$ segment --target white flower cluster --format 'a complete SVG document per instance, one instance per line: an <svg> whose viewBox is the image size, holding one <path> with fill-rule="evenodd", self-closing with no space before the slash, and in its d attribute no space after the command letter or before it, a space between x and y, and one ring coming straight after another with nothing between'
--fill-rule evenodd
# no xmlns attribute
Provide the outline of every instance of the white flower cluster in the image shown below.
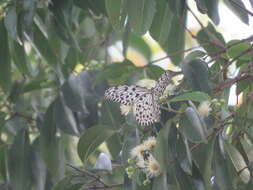
<svg viewBox="0 0 253 190"><path fill-rule="evenodd" d="M211 106L211 102L207 101L203 101L203 103L202 101L198 107L198 111L201 116L205 117L209 116L209 115L212 110L213 109L209 106Z"/></svg>
<svg viewBox="0 0 253 190"><path fill-rule="evenodd" d="M160 165L157 160L156 160L152 154L152 151L156 145L156 138L154 137L150 137L141 144L135 147L131 150L131 159L129 159L129 163L134 165L132 166L134 167L127 168L127 172L130 178L133 175L134 169L139 169L146 174L147 180L144 181L144 183L148 182L150 178L156 177L160 175L161 171Z"/></svg>

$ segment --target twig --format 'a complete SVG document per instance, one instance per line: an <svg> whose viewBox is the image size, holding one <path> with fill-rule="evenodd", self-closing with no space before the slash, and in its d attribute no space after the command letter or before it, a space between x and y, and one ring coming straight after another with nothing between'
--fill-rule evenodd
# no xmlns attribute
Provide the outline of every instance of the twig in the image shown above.
<svg viewBox="0 0 253 190"><path fill-rule="evenodd" d="M204 26L200 21L196 15L186 3L187 10L188 9L199 24L201 27L209 37L214 41L211 42L218 46L224 48L224 46L216 36L214 35L209 31L208 31L206 27L204 27Z"/></svg>
<svg viewBox="0 0 253 190"><path fill-rule="evenodd" d="M151 60L150 64L158 62L171 57L179 55L183 53L188 52L194 49L199 48L208 44L203 44L195 47L193 47L186 49L177 51L163 57L152 61Z"/></svg>
<svg viewBox="0 0 253 190"><path fill-rule="evenodd" d="M205 139L208 140L208 138L209 138L218 132L222 129L228 124L232 122L226 121L222 121L222 122L219 127L215 128L211 133L205 136ZM190 149L190 151L192 151L199 146L205 142L197 142L199 143L195 143Z"/></svg>
<svg viewBox="0 0 253 190"><path fill-rule="evenodd" d="M84 188L79 189L82 190L90 190L105 189L110 189L115 187L119 187L123 185L123 183L119 183L121 184L112 184L105 187L106 186L103 186L99 187L101 186L96 186Z"/></svg>
<svg viewBox="0 0 253 190"><path fill-rule="evenodd" d="M226 88L242 80L249 78L253 78L253 74L249 73L245 73L241 75L236 77L235 78L221 84L214 89L215 94L216 93L222 91Z"/></svg>
<svg viewBox="0 0 253 190"><path fill-rule="evenodd" d="M85 176L86 176L90 177L94 179L92 182L93 183L97 182L101 184L99 185L103 185L102 186L98 186L94 185L91 187L83 188L79 190L88 190L95 189L93 190L100 189L107 189L120 186L123 185L122 183L118 184L111 184L109 185L102 181L100 177L101 176L98 176L92 173L85 170L82 170L76 167L69 164L65 164L68 166L77 171Z"/></svg>
<svg viewBox="0 0 253 190"><path fill-rule="evenodd" d="M250 15L253 16L253 13L248 10L244 7L239 4L233 0L229 0L230 2L234 4L241 9L246 12Z"/></svg>
<svg viewBox="0 0 253 190"><path fill-rule="evenodd" d="M183 113L179 111L172 108L167 108L163 106L161 106L161 109L171 112L178 113L182 114L180 113Z"/></svg>

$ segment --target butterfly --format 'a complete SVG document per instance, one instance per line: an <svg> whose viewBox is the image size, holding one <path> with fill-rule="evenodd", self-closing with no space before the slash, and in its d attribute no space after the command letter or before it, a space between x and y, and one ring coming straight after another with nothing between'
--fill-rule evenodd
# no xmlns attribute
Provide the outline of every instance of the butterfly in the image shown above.
<svg viewBox="0 0 253 190"><path fill-rule="evenodd" d="M143 87L142 87L135 85L129 85L131 86L125 85L115 86L111 87L105 91L105 98L113 101L118 102L124 105L129 105L134 106L134 114L137 122L141 125L149 125L155 122L159 122L160 120L161 112L159 103L159 99L162 95L166 87L169 83L172 77L172 75L171 71L165 71L159 79L154 87L150 89Z"/></svg>

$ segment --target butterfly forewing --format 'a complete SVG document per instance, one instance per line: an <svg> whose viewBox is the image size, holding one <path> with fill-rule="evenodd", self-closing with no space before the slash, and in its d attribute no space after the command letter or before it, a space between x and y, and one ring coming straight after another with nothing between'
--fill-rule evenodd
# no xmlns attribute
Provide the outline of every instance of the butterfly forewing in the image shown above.
<svg viewBox="0 0 253 190"><path fill-rule="evenodd" d="M105 97L110 100L126 105L134 105L134 102L138 100L139 97L143 96L143 95L151 92L149 89L141 87L134 85L126 86L128 85L123 85L119 86L111 87L105 91Z"/></svg>

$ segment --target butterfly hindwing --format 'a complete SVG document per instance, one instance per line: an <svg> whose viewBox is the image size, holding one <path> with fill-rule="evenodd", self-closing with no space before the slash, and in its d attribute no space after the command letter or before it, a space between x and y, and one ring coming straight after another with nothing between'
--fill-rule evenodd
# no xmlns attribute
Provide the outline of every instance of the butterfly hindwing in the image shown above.
<svg viewBox="0 0 253 190"><path fill-rule="evenodd" d="M120 85L122 86L117 86L111 87L105 91L105 97L110 100L126 105L133 105L134 103L137 99L145 94L150 92L150 90L146 88L141 87L134 85L129 85L131 86L125 85Z"/></svg>
<svg viewBox="0 0 253 190"><path fill-rule="evenodd" d="M142 125L149 125L160 120L160 115L161 113L159 105L157 100L155 101L153 96L152 93L147 93L149 94L145 94L139 98L135 104L135 110L134 112L137 122L141 124Z"/></svg>

